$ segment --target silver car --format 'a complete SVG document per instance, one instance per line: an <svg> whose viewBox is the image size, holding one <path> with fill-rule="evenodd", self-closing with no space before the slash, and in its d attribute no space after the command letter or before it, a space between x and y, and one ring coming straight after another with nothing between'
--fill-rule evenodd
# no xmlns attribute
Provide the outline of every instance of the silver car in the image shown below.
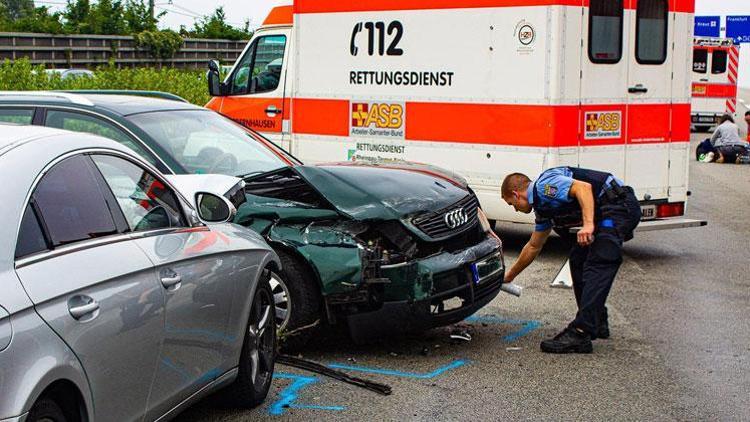
<svg viewBox="0 0 750 422"><path fill-rule="evenodd" d="M226 387L224 397L239 406L256 406L266 397L273 373L276 336L272 314L273 297L267 280L280 270L279 258L259 235L228 222L233 217L232 192L177 192L169 181L119 143L95 136L37 127L0 125L0 205L0 378L0 421L122 421L168 419L207 393Z"/></svg>

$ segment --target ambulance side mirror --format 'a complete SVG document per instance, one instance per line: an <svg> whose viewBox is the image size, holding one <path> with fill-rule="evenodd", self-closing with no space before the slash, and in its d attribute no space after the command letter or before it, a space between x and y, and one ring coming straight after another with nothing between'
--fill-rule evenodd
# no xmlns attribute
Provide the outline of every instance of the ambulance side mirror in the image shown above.
<svg viewBox="0 0 750 422"><path fill-rule="evenodd" d="M220 66L218 60L211 60L208 64L208 70L207 74L209 93L212 96L220 96L224 95L223 84L221 81L220 72Z"/></svg>

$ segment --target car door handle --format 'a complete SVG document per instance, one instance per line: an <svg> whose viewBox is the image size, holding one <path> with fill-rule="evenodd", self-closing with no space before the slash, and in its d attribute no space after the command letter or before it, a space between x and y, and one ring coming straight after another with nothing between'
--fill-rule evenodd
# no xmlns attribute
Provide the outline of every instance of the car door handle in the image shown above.
<svg viewBox="0 0 750 422"><path fill-rule="evenodd" d="M91 314L99 309L99 304L93 300L89 303L78 306L69 307L69 311L71 315L74 319L78 320L89 314Z"/></svg>
<svg viewBox="0 0 750 422"><path fill-rule="evenodd" d="M648 92L648 88L647 88L641 84L637 84L637 85L633 87L629 87L628 90L629 93L646 93Z"/></svg>
<svg viewBox="0 0 750 422"><path fill-rule="evenodd" d="M274 105L272 105L265 109L265 112L272 117L282 112L283 110L284 109L279 109Z"/></svg>
<svg viewBox="0 0 750 422"><path fill-rule="evenodd" d="M177 275L173 275L175 276L167 277L162 277L161 280L162 285L166 288L169 289L178 285L181 283L181 276Z"/></svg>

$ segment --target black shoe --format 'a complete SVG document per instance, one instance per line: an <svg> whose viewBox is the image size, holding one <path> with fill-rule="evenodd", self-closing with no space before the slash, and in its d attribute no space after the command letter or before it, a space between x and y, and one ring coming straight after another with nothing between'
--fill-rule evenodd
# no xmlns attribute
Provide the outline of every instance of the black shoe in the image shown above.
<svg viewBox="0 0 750 422"><path fill-rule="evenodd" d="M601 339L609 339L610 337L610 333L609 328L607 323L605 322L604 324L600 324L597 328L597 332L595 336L592 337L592 340Z"/></svg>
<svg viewBox="0 0 750 422"><path fill-rule="evenodd" d="M566 328L565 330L557 335L553 338L542 341L540 345L542 351L548 353L592 353L593 349L590 336L575 329L571 328Z"/></svg>
<svg viewBox="0 0 750 422"><path fill-rule="evenodd" d="M595 335L592 336L592 340L601 339L610 339L610 332L608 324L608 313L606 307L605 307L602 313L598 316L596 321L597 323L597 329Z"/></svg>

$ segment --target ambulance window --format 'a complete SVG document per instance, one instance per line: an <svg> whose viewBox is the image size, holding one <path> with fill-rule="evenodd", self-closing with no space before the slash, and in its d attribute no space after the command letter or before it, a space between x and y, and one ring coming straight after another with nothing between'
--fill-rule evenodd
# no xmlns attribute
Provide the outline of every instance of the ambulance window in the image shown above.
<svg viewBox="0 0 750 422"><path fill-rule="evenodd" d="M727 68L727 59L728 55L726 50L714 50L712 56L712 61L711 74L722 74L726 72Z"/></svg>
<svg viewBox="0 0 750 422"><path fill-rule="evenodd" d="M284 54L286 43L286 36L282 35L263 36L255 40L236 67L231 79L230 95L251 94L274 91L279 85L281 78Z"/></svg>
<svg viewBox="0 0 750 422"><path fill-rule="evenodd" d="M253 42L239 62L235 67L234 72L231 77L231 84L229 92L230 95L240 95L247 94L249 69L252 63L257 42Z"/></svg>
<svg viewBox="0 0 750 422"><path fill-rule="evenodd" d="M623 0L591 0L590 3L588 54L591 62L596 63L614 64L619 62L622 56L623 10Z"/></svg>
<svg viewBox="0 0 750 422"><path fill-rule="evenodd" d="M701 48L699 49L693 49L693 72L703 74L707 73L708 53L706 49Z"/></svg>
<svg viewBox="0 0 750 422"><path fill-rule="evenodd" d="M639 64L662 64L666 61L667 53L667 31L668 27L667 22L669 9L667 0L639 0L637 5L636 20L636 59Z"/></svg>

